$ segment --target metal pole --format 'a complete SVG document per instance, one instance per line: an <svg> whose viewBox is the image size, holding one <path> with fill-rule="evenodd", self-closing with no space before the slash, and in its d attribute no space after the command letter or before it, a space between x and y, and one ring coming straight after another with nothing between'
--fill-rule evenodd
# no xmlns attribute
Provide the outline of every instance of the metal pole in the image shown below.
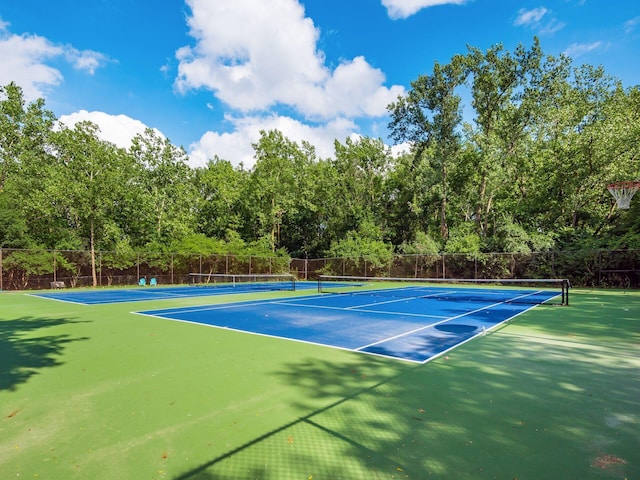
<svg viewBox="0 0 640 480"><path fill-rule="evenodd" d="M602 250L598 251L598 285L601 286L602 282Z"/></svg>
<svg viewBox="0 0 640 480"><path fill-rule="evenodd" d="M474 255L474 279L477 279L478 277L478 272L477 257L478 256Z"/></svg>

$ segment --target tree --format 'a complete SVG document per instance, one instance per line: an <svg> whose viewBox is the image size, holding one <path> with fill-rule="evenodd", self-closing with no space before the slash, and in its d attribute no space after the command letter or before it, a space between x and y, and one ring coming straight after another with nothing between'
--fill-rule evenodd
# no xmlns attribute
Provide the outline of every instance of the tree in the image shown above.
<svg viewBox="0 0 640 480"><path fill-rule="evenodd" d="M461 98L454 90L463 84L464 78L463 64L457 55L450 64L441 65L436 61L432 75L421 75L411 84L412 88L406 97L399 97L397 101L389 106L392 116L392 120L389 125L393 139L397 142L410 142L417 162L426 154L429 163L439 173L440 221L440 233L443 238L447 238L449 229L447 220L448 202L448 175L451 163L455 162L461 147L461 140L459 129L461 122Z"/></svg>
<svg viewBox="0 0 640 480"><path fill-rule="evenodd" d="M248 172L242 169L235 169L229 161L216 157L205 166L195 171L194 181L198 194L197 223L199 231L210 237L221 239L225 239L230 231L237 232L242 226L242 201L245 184L248 180Z"/></svg>
<svg viewBox="0 0 640 480"><path fill-rule="evenodd" d="M13 82L0 89L0 245L9 245L15 247L32 247L38 245L51 246L58 241L46 233L56 230L57 220L52 214L50 198L47 193L51 169L50 136L55 120L54 114L44 108L44 102L41 98L26 106L21 88Z"/></svg>
<svg viewBox="0 0 640 480"><path fill-rule="evenodd" d="M539 71L542 55L538 40L534 38L534 44L528 51L520 44L513 55L504 49L501 44L489 48L486 52L470 47L467 55L461 58L470 83L472 99L471 104L475 112L474 125L468 127L466 134L468 142L466 146L467 158L467 181L476 185L474 215L478 231L483 236L487 235L492 211L497 200L507 185L506 194L511 194L509 186L513 185L522 166L517 160L517 155L525 138L531 120L530 103L522 100L529 86L528 79Z"/></svg>
<svg viewBox="0 0 640 480"><path fill-rule="evenodd" d="M295 220L303 208L311 208L307 191L310 179L306 175L307 169L315 155L312 147L305 143L301 148L294 142L288 139L278 130L262 131L259 141L254 144L256 162L247 185L248 189L247 198L250 199L248 217L255 223L254 238L264 237L269 239L273 251L280 247L281 243L290 232Z"/></svg>
<svg viewBox="0 0 640 480"><path fill-rule="evenodd" d="M532 205L539 205L543 226L558 230L563 227L593 229L608 211L598 206L605 197L605 187L610 177L612 160L606 148L616 134L602 127L607 124L607 105L611 105L612 97L615 93L615 83L612 78L605 75L603 69L586 66L571 71L569 61L565 59L558 62L562 67L553 69L554 75L544 75L544 87L538 90L545 93L537 98L540 107L537 111L536 128L532 146L532 157L536 159L538 178L543 179L532 192Z"/></svg>
<svg viewBox="0 0 640 480"><path fill-rule="evenodd" d="M388 267L393 257L393 246L383 241L382 237L382 233L379 227L369 221L364 221L359 226L358 230L349 231L345 237L332 243L329 253L331 257L341 258L352 262L355 264L357 271L352 273L358 273L361 262L366 262L367 268L366 275L376 275L375 270Z"/></svg>
<svg viewBox="0 0 640 480"><path fill-rule="evenodd" d="M376 225L384 232L385 224L384 205L385 207L384 187L391 163L391 155L381 139L361 138L355 140L348 137L343 144L335 140L335 158L332 163L337 175L337 181L333 207L333 215L336 221L332 227L338 229L337 236L344 235L347 231L358 230L363 222L370 222Z"/></svg>
<svg viewBox="0 0 640 480"><path fill-rule="evenodd" d="M80 122L72 129L64 128L55 135L55 145L57 161L55 173L55 189L50 189L62 214L67 220L69 227L77 231L90 251L91 270L93 286L97 286L96 249L106 237L105 232L116 227L112 220L128 198L128 189L134 176L132 158L123 150L98 138L98 126L89 122Z"/></svg>
<svg viewBox="0 0 640 480"><path fill-rule="evenodd" d="M195 217L197 193L193 179L193 170L189 167L186 152L181 148L176 147L167 139L160 136L151 129L147 129L144 133L136 136L133 140L130 152L138 168L139 177L134 180L144 193L136 206L141 242L149 248L160 250L172 241L189 235L196 230Z"/></svg>

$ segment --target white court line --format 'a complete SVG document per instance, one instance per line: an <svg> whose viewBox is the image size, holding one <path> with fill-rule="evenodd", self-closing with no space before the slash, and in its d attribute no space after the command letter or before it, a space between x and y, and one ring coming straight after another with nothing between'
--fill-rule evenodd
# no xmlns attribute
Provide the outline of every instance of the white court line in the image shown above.
<svg viewBox="0 0 640 480"><path fill-rule="evenodd" d="M65 303L88 306L86 305L93 305L84 302L80 302L69 300L62 299L39 294L25 294L25 295L43 299L56 301L64 303Z"/></svg>
<svg viewBox="0 0 640 480"><path fill-rule="evenodd" d="M402 297L398 297L391 300L376 302L348 307L345 307L345 309L356 309L364 307L380 305L400 302L421 299L425 299L441 295L452 294L456 292L438 292L433 294L425 295L410 296ZM369 295L376 295L375 291L370 291L373 292Z"/></svg>
<svg viewBox="0 0 640 480"><path fill-rule="evenodd" d="M171 312L168 314L197 312L211 310L218 310L236 308L246 306L260 305L277 304L283 302L283 299L279 299L254 300L236 301L237 302L215 304L196 306L186 306L182 308L166 308L145 310L144 312L159 312L153 315L141 312L132 312L130 313L140 314L148 316L154 316L160 318L167 318L159 316L161 312ZM302 296L297 299L316 298L313 296Z"/></svg>
<svg viewBox="0 0 640 480"><path fill-rule="evenodd" d="M204 323L197 321L185 320L148 314L140 312L132 312L132 313L152 318L156 318L173 321L205 327L235 332L280 340L291 341L299 343L337 350L353 353L357 353L387 358L395 361L399 361L420 364L425 362L376 353L368 352L359 352L352 348L317 342L291 337L257 332L250 330L246 330L225 326Z"/></svg>
<svg viewBox="0 0 640 480"><path fill-rule="evenodd" d="M208 324L197 321L183 320L175 318L141 312L131 312L140 315L158 318L227 330L280 339L351 352L362 353L394 360L418 364L424 364L473 339L482 334L477 334L464 341L452 346L448 349L424 360L416 360L373 352L364 351L364 349L415 333L425 329L439 325L458 318L501 305L507 302L498 302L475 310L451 317L433 316L414 314L404 314L396 312L381 312L362 310L364 312L378 313L398 316L403 315L438 318L442 320L415 329L386 339L356 348L350 348L284 336L268 334L222 326ZM175 313L225 309L237 307L258 305L277 304L299 307L341 310L348 310L345 308L291 303L286 299L270 299L272 300L235 302L230 304L212 305L197 307L186 307L180 310L162 309L171 311L169 315ZM491 326L486 330L490 330L522 314L537 305L533 305L528 308L517 313ZM312 299L316 296L304 296L297 299ZM159 313L163 310L155 310ZM521 296L525 297L531 294Z"/></svg>
<svg viewBox="0 0 640 480"><path fill-rule="evenodd" d="M448 317L426 314L409 313L397 312L393 312L374 310L362 309L357 312L391 315L396 316L410 316L424 318L448 318ZM280 301L276 302L272 302L279 305L283 305L315 309L323 309L345 311L357 311L352 307L339 307L316 305L312 305L292 303L285 301ZM391 303L389 302L382 302L378 303L368 304L373 306L385 303Z"/></svg>
<svg viewBox="0 0 640 480"><path fill-rule="evenodd" d="M411 335L420 331L460 318L485 310L507 303L505 302L499 302L494 304L493 304L470 311L462 314L447 318L441 321L415 329L411 331L407 332L379 341L357 348L356 351L359 351L366 348L387 342L393 340L406 336Z"/></svg>

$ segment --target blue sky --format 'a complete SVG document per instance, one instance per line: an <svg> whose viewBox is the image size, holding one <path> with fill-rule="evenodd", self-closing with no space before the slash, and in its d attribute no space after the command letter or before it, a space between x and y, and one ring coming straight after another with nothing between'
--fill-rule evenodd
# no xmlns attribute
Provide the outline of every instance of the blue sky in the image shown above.
<svg viewBox="0 0 640 480"><path fill-rule="evenodd" d="M466 53L468 45L485 50L499 42L512 52L520 42L528 47L537 35L546 54L568 54L577 66L585 63L604 66L606 72L620 79L625 86L640 85L640 3L636 0L167 0L55 0L2 0L0 7L0 86L14 81L22 87L28 100L43 96L49 109L66 125L88 119L99 125L104 138L126 148L133 134L149 126L187 150L192 166L202 166L215 155L247 168L253 165L251 143L259 139L259 130L280 129L290 140L311 142L321 158L332 156L334 139L341 141L354 134L388 139L386 106L410 88L410 83L420 75L431 73L434 62L447 63L455 53Z"/></svg>

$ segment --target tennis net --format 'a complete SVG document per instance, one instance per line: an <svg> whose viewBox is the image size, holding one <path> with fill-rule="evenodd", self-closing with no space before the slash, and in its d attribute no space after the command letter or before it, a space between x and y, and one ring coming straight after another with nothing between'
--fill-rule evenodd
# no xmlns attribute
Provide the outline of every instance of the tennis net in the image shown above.
<svg viewBox="0 0 640 480"><path fill-rule="evenodd" d="M570 283L565 279L441 279L369 277L337 276L321 275L318 279L318 292L356 295L361 294L413 299L421 298L438 300L500 303L545 304L568 305Z"/></svg>
<svg viewBox="0 0 640 480"><path fill-rule="evenodd" d="M276 291L280 290L295 291L296 283L295 277L290 274L219 274L189 273L189 283L194 286L227 288L240 289L244 291Z"/></svg>

